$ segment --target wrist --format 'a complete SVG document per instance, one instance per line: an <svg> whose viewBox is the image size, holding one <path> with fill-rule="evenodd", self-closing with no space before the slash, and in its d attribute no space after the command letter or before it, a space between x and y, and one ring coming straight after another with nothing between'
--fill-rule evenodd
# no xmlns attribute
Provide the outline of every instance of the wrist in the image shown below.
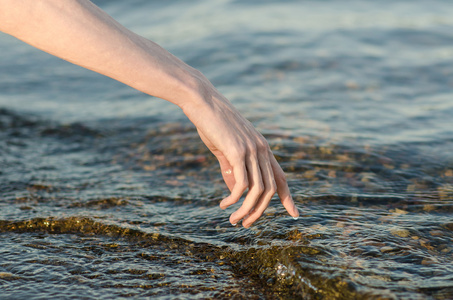
<svg viewBox="0 0 453 300"><path fill-rule="evenodd" d="M190 119L198 111L204 107L208 106L212 106L215 96L218 92L216 90L207 78L199 71L193 68L189 67L188 73L186 77L181 81L181 88L183 92L183 96L176 100L172 102L180 107L183 111Z"/></svg>

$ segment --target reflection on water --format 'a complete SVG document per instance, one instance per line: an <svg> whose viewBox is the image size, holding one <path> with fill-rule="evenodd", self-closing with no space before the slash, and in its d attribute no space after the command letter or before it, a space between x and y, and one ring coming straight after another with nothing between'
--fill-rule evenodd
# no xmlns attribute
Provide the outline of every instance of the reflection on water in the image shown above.
<svg viewBox="0 0 453 300"><path fill-rule="evenodd" d="M95 299L118 297L147 298L366 299L451 299L453 295L453 227L452 84L451 15L453 6L442 1L428 7L418 1L391 3L352 2L353 8L336 1L313 2L199 1L192 4L133 1L133 5L111 0L97 2L128 26L170 47L172 51L203 71L263 132L287 175L290 187L302 215L296 222L286 214L276 197L262 218L250 229L230 226L228 216L235 208L222 212L217 204L227 194L214 158L201 143L193 126L172 106L35 51L2 35L2 47L0 90L0 298L85 297ZM147 10L158 16L150 21Z"/></svg>

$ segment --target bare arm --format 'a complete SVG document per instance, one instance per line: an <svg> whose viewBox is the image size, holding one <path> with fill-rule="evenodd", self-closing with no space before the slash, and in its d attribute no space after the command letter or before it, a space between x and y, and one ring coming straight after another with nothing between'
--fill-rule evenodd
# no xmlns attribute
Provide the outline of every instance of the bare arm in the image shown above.
<svg viewBox="0 0 453 300"><path fill-rule="evenodd" d="M272 197L277 191L286 210L295 218L299 215L291 197L284 174L270 150L266 141L247 120L243 118L227 99L217 91L201 73L183 62L158 45L128 30L88 0L0 0L0 30L16 37L31 45L56 56L124 83L147 94L167 100L179 106L196 127L203 141L219 161L224 180L232 193L220 203L221 208L225 208L237 202L248 188L247 195L241 207L230 216L230 222L234 224L241 220L244 226L248 227L260 217L269 204Z"/></svg>

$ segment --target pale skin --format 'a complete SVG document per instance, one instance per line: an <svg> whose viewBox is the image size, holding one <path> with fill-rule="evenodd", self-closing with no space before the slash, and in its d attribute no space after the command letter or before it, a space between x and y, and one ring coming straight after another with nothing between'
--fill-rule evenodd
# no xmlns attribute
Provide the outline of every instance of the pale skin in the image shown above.
<svg viewBox="0 0 453 300"><path fill-rule="evenodd" d="M161 98L177 105L195 126L203 142L218 159L223 178L230 191L230 195L221 201L220 207L224 209L238 202L245 192L245 198L241 206L230 215L230 222L235 225L241 220L243 226L248 228L260 217L268 206L272 197L277 193L284 207L291 216L296 218L300 215L291 196L284 173L272 153L266 140L209 81L202 73L186 64L155 43L128 30L88 0L0 0L0 30L44 51L73 63L117 80L147 94Z"/></svg>

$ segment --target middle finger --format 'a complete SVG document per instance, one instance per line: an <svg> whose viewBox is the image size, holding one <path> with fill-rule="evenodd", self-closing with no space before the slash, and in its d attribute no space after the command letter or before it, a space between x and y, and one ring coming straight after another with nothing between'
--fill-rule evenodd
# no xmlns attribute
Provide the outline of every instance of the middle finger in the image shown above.
<svg viewBox="0 0 453 300"><path fill-rule="evenodd" d="M258 159L256 155L252 153L246 156L246 163L247 173L249 181L249 189L245 199L241 207L230 216L230 220L231 224L236 224L240 220L244 218L255 206L260 197L264 190L264 185L261 174L261 170L259 164Z"/></svg>

